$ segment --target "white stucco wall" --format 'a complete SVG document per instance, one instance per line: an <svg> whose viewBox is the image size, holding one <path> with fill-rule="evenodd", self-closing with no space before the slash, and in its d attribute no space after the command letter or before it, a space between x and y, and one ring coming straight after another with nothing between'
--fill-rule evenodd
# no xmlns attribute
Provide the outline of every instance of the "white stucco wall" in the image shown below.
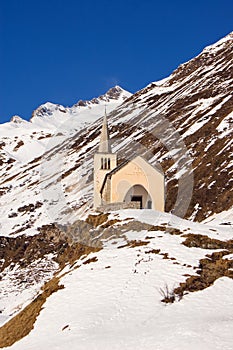
<svg viewBox="0 0 233 350"><path fill-rule="evenodd" d="M146 160L139 156L137 157L113 174L111 180L111 202L123 202L127 193L133 185L139 185L143 186L150 196L152 201L152 209L162 211L164 211L165 186L164 181L164 175L158 170L150 165Z"/></svg>

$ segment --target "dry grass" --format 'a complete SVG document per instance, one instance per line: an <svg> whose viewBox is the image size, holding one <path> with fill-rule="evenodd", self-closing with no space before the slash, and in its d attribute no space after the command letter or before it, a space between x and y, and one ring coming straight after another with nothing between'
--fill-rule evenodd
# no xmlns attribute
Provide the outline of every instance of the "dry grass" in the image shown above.
<svg viewBox="0 0 233 350"><path fill-rule="evenodd" d="M107 222L109 214L107 213L100 213L102 214L95 215L91 215L91 214L87 217L86 222L90 225L95 228Z"/></svg>
<svg viewBox="0 0 233 350"><path fill-rule="evenodd" d="M189 292L193 292L205 289L212 285L219 278L224 277L228 277L233 279L233 260L225 258L224 257L229 254L233 254L233 240L225 241L218 240L216 239L212 239L207 236L203 235L188 234L188 235L183 236L187 239L182 243L188 247L196 247L204 249L224 249L224 250L215 252L211 254L207 254L205 258L200 260L199 265L197 271L197 275L188 275L186 281L179 284L179 287L175 288L172 292L172 297L174 294L179 301L185 293ZM173 298L166 298L166 301L162 300L162 301L167 302L173 302L176 300Z"/></svg>
<svg viewBox="0 0 233 350"><path fill-rule="evenodd" d="M124 248L125 247L134 248L136 247L148 245L151 242L147 241L136 240L132 240L130 241L129 241L124 245L118 247L118 249Z"/></svg>
<svg viewBox="0 0 233 350"><path fill-rule="evenodd" d="M161 250L159 249L152 249L151 250L144 252L147 254L151 254L149 253L155 254L159 254Z"/></svg>
<svg viewBox="0 0 233 350"><path fill-rule="evenodd" d="M197 272L199 276L190 276L184 283L180 283L180 286L174 290L174 294L181 296L186 292L192 292L202 290L212 285L217 279L225 276L233 279L233 270L232 272L233 265L233 261L222 258L230 252L228 251L223 251L221 252L217 252L207 256L207 258L200 260L199 269Z"/></svg>
<svg viewBox="0 0 233 350"><path fill-rule="evenodd" d="M76 243L72 245L68 245L62 249L61 250L55 260L59 263L60 269L64 268L67 263L71 264L72 265L82 256L88 255L92 252L96 252L100 250L100 248L89 247L81 244L80 243Z"/></svg>
<svg viewBox="0 0 233 350"><path fill-rule="evenodd" d="M84 262L83 261L84 266L86 264L90 264L90 263L98 261L98 258L96 257L92 257L94 258L91 258L87 260Z"/></svg>
<svg viewBox="0 0 233 350"><path fill-rule="evenodd" d="M209 238L209 237L205 235L193 234L187 234L182 236L187 238L186 239L182 244L188 247L196 247L204 249L227 249L232 250L233 248L233 240L226 241L222 241L217 239Z"/></svg>
<svg viewBox="0 0 233 350"><path fill-rule="evenodd" d="M53 293L65 287L59 284L59 277L54 276L51 280L44 285L42 289L42 293L27 306L18 314L10 320L2 327L0 329L0 348L10 346L30 333L34 326L36 320L42 309L43 304L45 303L47 298ZM81 256L86 255L94 251L98 251L99 249L91 247L87 247L77 243L71 246L67 245L62 248L61 247L55 260L59 263L60 268L59 271L63 269L67 263L74 264ZM85 264L97 261L97 257L86 260Z"/></svg>
<svg viewBox="0 0 233 350"><path fill-rule="evenodd" d="M34 328L34 324L36 320L42 309L43 304L45 303L47 298L52 294L65 286L59 285L59 280L56 276L44 285L42 293L27 306L18 314L4 325L0 329L0 348L7 347L12 345L30 333L30 331Z"/></svg>
<svg viewBox="0 0 233 350"><path fill-rule="evenodd" d="M111 227L115 224L121 221L117 219L113 219L108 221L107 222L102 224L101 227L104 229L110 227Z"/></svg>
<svg viewBox="0 0 233 350"><path fill-rule="evenodd" d="M21 139L21 142L20 140L14 148L13 151L17 151L20 147L24 145L24 143Z"/></svg>
<svg viewBox="0 0 233 350"><path fill-rule="evenodd" d="M2 269L6 268L11 263L15 264L20 262L22 268L39 258L43 258L49 252L55 255L54 259L59 265L59 273L68 262L71 266L82 256L87 256L89 253L98 251L100 248L91 247L78 243L69 244L65 233L59 230L59 228L54 225L45 225L40 230L40 234L30 237L23 236L15 238L0 237L4 249L0 250L0 258L7 258ZM0 348L10 346L30 333L34 326L36 320L42 309L43 305L48 297L53 293L65 287L59 285L59 279L56 274L52 279L43 286L41 294L35 298L32 302L0 328ZM86 261L86 264L92 262L96 261L96 257Z"/></svg>

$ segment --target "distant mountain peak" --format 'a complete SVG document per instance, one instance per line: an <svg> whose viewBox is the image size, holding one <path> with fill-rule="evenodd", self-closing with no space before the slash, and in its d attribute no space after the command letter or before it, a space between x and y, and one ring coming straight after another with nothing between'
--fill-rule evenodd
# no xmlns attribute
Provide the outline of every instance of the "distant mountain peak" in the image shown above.
<svg viewBox="0 0 233 350"><path fill-rule="evenodd" d="M105 95L109 97L110 98L114 99L118 99L120 96L121 95L125 96L130 94L131 96L131 94L122 88L118 85L117 85L113 87L108 90Z"/></svg>
<svg viewBox="0 0 233 350"><path fill-rule="evenodd" d="M120 100L120 99L124 100L131 96L132 94L129 92L120 87L121 86L116 85L108 90L105 94L101 95L90 100L79 100L78 103L74 106L87 106L93 104L98 104L103 101L108 102L109 102L112 100Z"/></svg>
<svg viewBox="0 0 233 350"><path fill-rule="evenodd" d="M10 122L17 124L25 123L26 121L19 116L17 115L13 116L10 120Z"/></svg>
<svg viewBox="0 0 233 350"><path fill-rule="evenodd" d="M119 104L121 104L121 103L132 95L131 93L116 85L108 90L105 94L101 95L98 97L93 98L90 100L80 100L72 106L70 107L64 107L63 105L51 103L52 102L47 102L38 107L37 109L33 111L32 116L30 121L31 121L36 117L47 117L52 116L55 112L70 113L70 112L74 113L74 110L80 107L86 107L91 108L96 105L115 102Z"/></svg>
<svg viewBox="0 0 233 350"><path fill-rule="evenodd" d="M58 111L58 110L65 113L66 112L66 108L61 105L57 104L54 104L50 102L46 102L40 106L35 110L33 111L31 120L30 121L36 116L37 117L52 116L54 111Z"/></svg>

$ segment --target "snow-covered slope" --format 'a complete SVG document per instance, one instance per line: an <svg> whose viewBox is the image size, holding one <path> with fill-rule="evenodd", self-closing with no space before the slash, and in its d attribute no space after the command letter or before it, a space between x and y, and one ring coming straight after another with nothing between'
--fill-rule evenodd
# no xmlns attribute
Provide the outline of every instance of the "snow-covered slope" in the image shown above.
<svg viewBox="0 0 233 350"><path fill-rule="evenodd" d="M126 210L111 215L108 220L119 220L111 226L117 228L118 236L105 238L110 226L102 226L103 249L82 257L73 264L68 264L59 274L59 285L63 287L47 299L33 329L28 336L13 345L11 349L19 350L23 349L38 350L43 348L68 350L85 349L130 349L190 350L199 349L212 350L223 349L227 350L231 349L233 338L232 330L233 322L232 314L233 308L232 294L233 280L227 277L227 269L218 273L221 259L220 249L213 245L208 247L202 242L199 247L183 245L188 235L208 235L210 241L222 237L222 243L233 238L233 230L229 231L224 227L215 227L202 224L191 223L171 215L147 210L142 211ZM197 276L196 284L188 285L184 292L176 295L176 301L170 304L161 303L162 299L185 281L190 280L191 276ZM211 271L216 273L209 289L202 280L208 280L205 269L206 259L209 263ZM228 263L229 271L233 266L232 254L226 250L222 258ZM16 322L7 329L10 335L13 326L20 332L20 325ZM23 313L20 317L34 317Z"/></svg>

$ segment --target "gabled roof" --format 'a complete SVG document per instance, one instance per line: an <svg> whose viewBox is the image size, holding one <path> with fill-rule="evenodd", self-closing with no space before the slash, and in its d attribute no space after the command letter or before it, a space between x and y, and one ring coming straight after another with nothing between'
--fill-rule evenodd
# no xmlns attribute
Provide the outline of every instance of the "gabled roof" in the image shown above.
<svg viewBox="0 0 233 350"><path fill-rule="evenodd" d="M111 177L111 175L115 174L117 172L122 168L128 164L128 163L132 161L131 159L126 159L128 160L125 160L113 169L106 175Z"/></svg>

